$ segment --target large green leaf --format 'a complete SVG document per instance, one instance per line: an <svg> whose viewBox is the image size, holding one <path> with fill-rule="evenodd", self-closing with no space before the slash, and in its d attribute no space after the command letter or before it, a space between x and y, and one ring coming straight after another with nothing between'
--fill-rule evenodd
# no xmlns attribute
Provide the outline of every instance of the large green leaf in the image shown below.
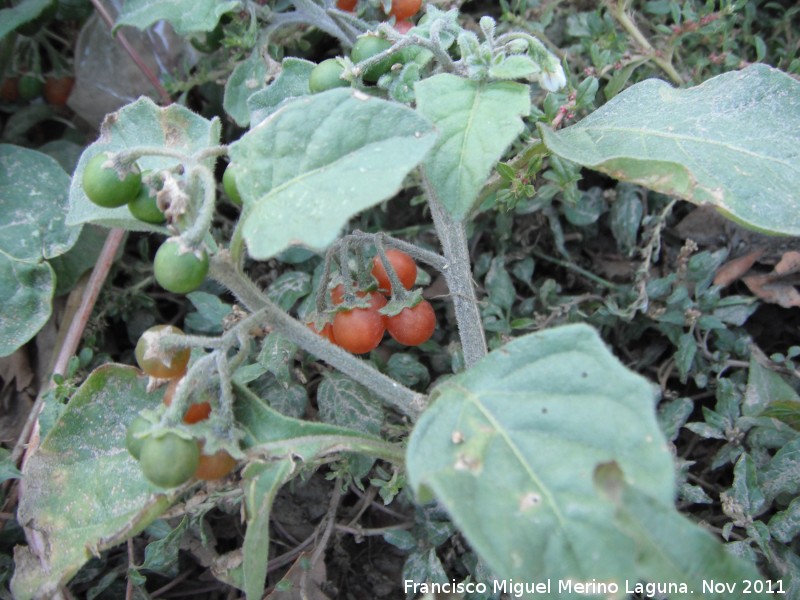
<svg viewBox="0 0 800 600"><path fill-rule="evenodd" d="M250 126L254 127L275 111L280 104L291 98L310 94L308 83L311 71L316 67L316 63L293 57L285 57L282 62L280 73L274 81L270 83L268 87L254 93L247 98L247 104L250 114Z"/></svg>
<svg viewBox="0 0 800 600"><path fill-rule="evenodd" d="M50 317L55 281L52 268L44 261L64 254L74 245L80 232L80 228L66 226L64 220L68 202L67 191L70 179L55 159L34 150L3 144L0 148L0 304L3 308L0 318L0 356L6 356L31 339Z"/></svg>
<svg viewBox="0 0 800 600"><path fill-rule="evenodd" d="M470 370L455 376L434 390L433 405L421 416L410 438L407 454L408 475L413 488L424 496L431 491L445 507L478 554L499 578L523 581L612 581L622 584L629 577L635 581L637 548L634 540L614 522L615 505L596 490L592 478L597 464L613 461L620 465L629 484L663 506L672 506L675 488L672 458L656 421L653 389L648 382L628 370L609 352L592 327L573 325L521 337L490 353ZM543 598L570 598L555 586Z"/></svg>
<svg viewBox="0 0 800 600"><path fill-rule="evenodd" d="M82 185L83 171L87 162L99 152L131 150L140 147L161 148L189 156L220 143L220 123L218 119L208 120L176 103L162 109L147 97L142 97L134 102L107 116L102 126L99 139L85 150L73 175L69 193L70 205L66 223L70 225L90 222L109 227L114 227L132 230L166 232L165 228L147 224L133 217L126 206L110 209L100 207L92 203L85 195ZM138 159L137 164L142 171L148 170L167 169L179 163L176 158L148 155ZM215 158L208 158L204 164L213 170Z"/></svg>
<svg viewBox="0 0 800 600"><path fill-rule="evenodd" d="M617 464L608 463L599 467L594 477L600 491L615 503L617 508L615 518L620 528L628 533L636 542L639 549L639 569L638 578L651 586L649 594L645 583L640 583L647 596L657 596L656 592L667 593L670 600L704 599L725 600L733 598L766 598L752 585L748 591L747 583L763 579L758 570L749 562L728 552L712 534L693 523L670 506L666 506L626 482ZM634 590L638 582L633 578L625 583L627 589Z"/></svg>
<svg viewBox="0 0 800 600"><path fill-rule="evenodd" d="M237 0L222 1L214 0L171 0L167 2L160 0L126 0L118 17L115 28L124 25L130 25L143 30L159 20L167 20L179 35L184 35L194 32L205 32L213 30L222 15L238 9L242 3Z"/></svg>
<svg viewBox="0 0 800 600"><path fill-rule="evenodd" d="M530 113L530 94L528 86L513 82L486 83L469 80L448 74L440 74L417 83L415 89L418 111L432 121L440 132L439 140L424 162L425 172L439 200L456 220L465 220L474 208L479 193L491 171L506 150L523 130L522 118Z"/></svg>
<svg viewBox="0 0 800 600"><path fill-rule="evenodd" d="M115 365L106 365L93 372L73 396L64 412L43 440L39 448L26 463L24 470L24 491L21 495L17 517L19 521L42 537L46 551L40 562L27 548L18 547L15 556L17 567L12 585L14 597L20 600L50 596L58 586L69 580L92 555L117 544L141 531L171 504L173 494L166 495L144 478L137 463L125 448L126 428L141 409L161 405L161 394L146 393L147 377L142 377L137 369Z"/></svg>
<svg viewBox="0 0 800 600"><path fill-rule="evenodd" d="M337 89L289 101L231 146L231 158L237 164L236 181L245 205L243 235L252 257L266 259L295 244L321 250L334 241L350 217L396 194L407 173L420 162L435 140L435 131L428 121L409 108L347 89Z"/></svg>
<svg viewBox="0 0 800 600"><path fill-rule="evenodd" d="M223 100L223 108L240 127L248 126L250 118L248 103L249 98L265 87L268 73L266 63L258 51L254 51L247 59L236 65L226 83Z"/></svg>
<svg viewBox="0 0 800 600"><path fill-rule="evenodd" d="M800 145L800 82L773 68L757 64L740 71L723 74L690 89L675 89L653 78L634 85L577 124L557 132L540 125L543 140L550 150L558 155L621 180L629 181L700 204L711 204L733 219L758 230L791 235L800 235L800 165L797 150Z"/></svg>

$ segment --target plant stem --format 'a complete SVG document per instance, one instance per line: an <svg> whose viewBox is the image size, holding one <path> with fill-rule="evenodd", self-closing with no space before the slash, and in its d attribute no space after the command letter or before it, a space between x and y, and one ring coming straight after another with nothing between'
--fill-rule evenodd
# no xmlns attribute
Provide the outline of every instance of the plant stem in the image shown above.
<svg viewBox="0 0 800 600"><path fill-rule="evenodd" d="M134 62L139 69L146 77L157 92L160 98L161 104L168 105L172 103L172 99L155 74L149 67L120 30L113 35ZM113 30L114 24L114 20L100 0L90 0L96 11L109 28Z"/></svg>
<svg viewBox="0 0 800 600"><path fill-rule="evenodd" d="M395 408L412 420L416 419L426 406L426 397L404 386L376 370L369 362L359 359L343 349L331 343L289 315L268 299L254 283L235 268L228 258L228 253L222 252L211 260L210 276L229 289L243 305L253 312L264 310L264 321L306 351L316 356L368 388L390 406Z"/></svg>
<svg viewBox="0 0 800 600"><path fill-rule="evenodd" d="M423 169L422 180L433 219L447 263L442 271L445 277L453 302L466 368L472 366L487 354L487 347L473 282L467 237L463 222L455 221L440 202Z"/></svg>
<svg viewBox="0 0 800 600"><path fill-rule="evenodd" d="M625 3L614 2L610 2L611 10L613 15L620 24L639 46L645 50L651 60L666 73L675 84L680 85L684 83L683 79L673 66L671 62L658 55L657 51L629 16L626 11Z"/></svg>

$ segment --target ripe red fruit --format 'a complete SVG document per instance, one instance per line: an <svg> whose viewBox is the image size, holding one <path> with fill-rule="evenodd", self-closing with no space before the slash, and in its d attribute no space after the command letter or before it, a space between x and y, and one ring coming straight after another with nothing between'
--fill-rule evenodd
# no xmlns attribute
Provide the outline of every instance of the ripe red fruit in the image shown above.
<svg viewBox="0 0 800 600"><path fill-rule="evenodd" d="M394 28L397 31L402 34L406 34L415 26L413 22L406 20L400 20L395 23Z"/></svg>
<svg viewBox="0 0 800 600"><path fill-rule="evenodd" d="M189 424L194 424L207 419L210 415L211 411L211 406L209 402L200 402L191 404L184 414L183 419L184 423ZM174 379L168 386L165 391L163 398L163 402L166 406L170 406L172 402L176 388L181 379Z"/></svg>
<svg viewBox="0 0 800 600"><path fill-rule="evenodd" d="M420 9L422 5L422 0L392 0L392 5L388 16L394 16L397 21L403 20L415 15Z"/></svg>
<svg viewBox="0 0 800 600"><path fill-rule="evenodd" d="M380 344L385 330L384 316L372 308L356 308L354 309L337 312L333 321L333 334L337 344L341 347L355 354L361 354L369 352Z"/></svg>
<svg viewBox="0 0 800 600"><path fill-rule="evenodd" d="M307 323L307 325L311 330L320 335L328 339L331 343L336 344L335 338L333 334L333 330L332 323L326 323L323 327L321 331L317 330L317 329L313 322L311 323Z"/></svg>
<svg viewBox="0 0 800 600"><path fill-rule="evenodd" d="M74 78L70 76L58 77L54 77L50 76L45 79L43 94L46 102L54 106L65 106L75 82Z"/></svg>
<svg viewBox="0 0 800 600"><path fill-rule="evenodd" d="M409 346L417 346L430 339L436 327L436 319L434 310L428 301L423 300L412 308L404 308L398 315L386 317L386 327L391 337L400 343Z"/></svg>
<svg viewBox="0 0 800 600"><path fill-rule="evenodd" d="M137 363L144 373L152 377L164 379L179 378L185 374L190 357L191 350L187 347L163 351L156 345L158 336L164 333L179 335L183 334L182 330L174 326L168 325L157 325L145 331L139 339L135 348L135 355Z"/></svg>
<svg viewBox="0 0 800 600"><path fill-rule="evenodd" d="M0 85L0 101L12 103L17 101L19 98L19 88L18 90L19 81L19 77L8 77L2 81L2 85Z"/></svg>
<svg viewBox="0 0 800 600"><path fill-rule="evenodd" d="M208 481L213 480L220 479L226 476L236 467L237 462L226 450L222 449L212 455L204 454L200 454L198 465L194 475L195 478Z"/></svg>
<svg viewBox="0 0 800 600"><path fill-rule="evenodd" d="M368 295L370 296L370 307L376 311L384 307L387 303L386 298L381 294L377 292L356 291L356 295L358 298L362 298ZM344 288L343 284L339 284L331 290L331 300L334 305L340 305L344 300Z"/></svg>
<svg viewBox="0 0 800 600"><path fill-rule="evenodd" d="M400 281L406 289L411 289L416 281L417 267L413 259L407 254L401 251L394 249L390 249L385 252L387 258L394 269ZM376 256L373 260L373 266L371 272L378 282L379 290L387 293L391 291L391 284L387 273L379 256Z"/></svg>

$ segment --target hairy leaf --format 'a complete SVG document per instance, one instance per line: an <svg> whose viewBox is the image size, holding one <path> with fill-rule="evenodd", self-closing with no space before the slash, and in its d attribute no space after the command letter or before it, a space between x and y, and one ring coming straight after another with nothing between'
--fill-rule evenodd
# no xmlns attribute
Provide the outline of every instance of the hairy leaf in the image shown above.
<svg viewBox="0 0 800 600"><path fill-rule="evenodd" d="M107 116L101 128L99 139L85 150L73 175L69 193L69 212L66 219L68 225L90 222L109 227L123 228L128 230L166 232L164 227L147 224L133 217L126 206L110 209L100 207L91 202L85 194L82 185L83 172L88 161L100 152L117 152L141 147L162 148L191 155L220 143L220 123L218 119L208 120L177 104L162 108L146 97L142 97L134 102ZM162 156L143 156L136 161L141 171L167 169L176 165L179 160ZM214 157L205 161L205 165L212 169L215 161Z"/></svg>
<svg viewBox="0 0 800 600"><path fill-rule="evenodd" d="M630 87L574 126L558 131L539 125L545 144L557 155L622 180L637 183L657 191L674 195L698 204L710 204L731 218L749 227L767 232L800 235L800 203L796 191L800 186L800 164L797 153L800 142L800 82L766 65L756 64L738 72L724 73L690 89L675 89L657 79L649 79Z"/></svg>
<svg viewBox="0 0 800 600"><path fill-rule="evenodd" d="M214 29L222 15L238 9L242 3L237 0L222 1L212 0L171 0L167 2L160 0L126 0L115 25L115 29L123 25L129 25L143 30L158 21L163 20L168 21L179 35L184 35L194 32L207 32Z"/></svg>
<svg viewBox="0 0 800 600"><path fill-rule="evenodd" d="M270 258L292 245L301 245L321 251L334 241L349 218L361 211L387 199L398 191L406 174L419 163L434 143L435 131L425 119L406 107L346 89L337 89L289 101L231 146L231 157L237 166L237 182L246 210L242 232L251 255L259 259Z"/></svg>
<svg viewBox="0 0 800 600"><path fill-rule="evenodd" d="M66 193L70 178L53 158L34 150L3 144L0 148L0 299L3 309L0 318L0 356L9 355L33 337L50 317L55 284L53 268L44 261L64 254L74 245L81 229L65 226L64 218L68 200Z"/></svg>
<svg viewBox="0 0 800 600"><path fill-rule="evenodd" d="M474 549L498 577L528 581L545 579L622 581L636 571L636 545L627 533L613 523L614 504L600 495L592 483L592 474L599 463L613 461L622 466L627 482L662 505L672 507L675 488L672 460L656 421L652 388L645 380L624 368L609 352L593 329L583 325L572 325L518 338L493 352L468 371L453 377L436 389L431 407L422 415L411 436L407 453L409 480L418 493L428 490L445 506Z"/></svg>
<svg viewBox="0 0 800 600"><path fill-rule="evenodd" d="M91 556L137 534L169 506L175 495L154 486L145 479L138 464L125 447L126 428L140 410L160 404L160 394L147 394L146 389L147 378L131 366L107 365L94 371L71 399L65 410L24 467L25 493L21 496L17 520L36 531L43 538L46 554L36 559L28 548L18 548L16 555L17 567L12 585L15 598L49 597L60 585L70 579Z"/></svg>
<svg viewBox="0 0 800 600"><path fill-rule="evenodd" d="M439 200L455 219L465 220L474 208L479 192L496 164L510 145L523 130L522 118L531 112L528 86L513 82L484 83L465 79L449 74L440 74L419 82L415 87L418 111L433 122L441 133L437 143L424 162L424 170Z"/></svg>

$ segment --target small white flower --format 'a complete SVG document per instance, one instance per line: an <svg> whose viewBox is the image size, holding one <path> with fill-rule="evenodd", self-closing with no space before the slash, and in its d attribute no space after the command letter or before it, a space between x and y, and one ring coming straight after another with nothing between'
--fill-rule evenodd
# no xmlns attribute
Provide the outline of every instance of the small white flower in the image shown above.
<svg viewBox="0 0 800 600"><path fill-rule="evenodd" d="M565 74L560 64L554 63L555 64L550 64L539 74L539 82L542 87L548 91L555 92L566 86L567 82Z"/></svg>

